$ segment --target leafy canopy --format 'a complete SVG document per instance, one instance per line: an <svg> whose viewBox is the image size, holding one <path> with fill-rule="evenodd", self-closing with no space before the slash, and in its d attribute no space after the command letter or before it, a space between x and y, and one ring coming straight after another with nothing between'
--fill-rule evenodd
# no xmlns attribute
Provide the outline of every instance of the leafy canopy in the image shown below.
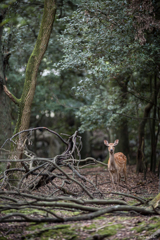
<svg viewBox="0 0 160 240"><path fill-rule="evenodd" d="M159 37L153 39L152 32L146 35L146 41L143 45L141 39L137 38L137 28L135 26L135 17L132 5L123 0L117 1L88 1L82 0L78 8L71 17L67 17L61 20L68 23L63 35L59 36L59 40L62 44L64 55L63 60L56 65L58 69L65 70L71 70L82 72L83 75L75 88L76 95L85 98L85 103L77 113L77 117L80 118L82 123L81 130L90 130L99 127L104 127L108 126L114 122L118 122L123 115L137 115L137 109L134 103L137 101L138 94L135 100L135 95L140 89L142 95L146 93L145 98L149 102L149 88L144 88L149 82L149 77L153 75L157 61L156 56L159 49ZM127 87L126 92L130 91L133 94L124 98L123 92L125 87ZM142 98L139 98L139 103L141 102Z"/></svg>

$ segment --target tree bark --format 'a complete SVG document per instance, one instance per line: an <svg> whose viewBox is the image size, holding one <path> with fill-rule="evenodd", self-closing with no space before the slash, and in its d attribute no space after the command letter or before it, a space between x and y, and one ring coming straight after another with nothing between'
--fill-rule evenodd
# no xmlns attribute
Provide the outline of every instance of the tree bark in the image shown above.
<svg viewBox="0 0 160 240"><path fill-rule="evenodd" d="M154 82L154 90L155 92L154 97L155 95L154 104L153 116L152 123L152 127L151 132L152 130L151 137L151 158L150 171L154 172L155 174L156 166L156 149L157 145L156 136L156 123L157 107L157 90L156 92L157 82L156 75L155 73Z"/></svg>
<svg viewBox="0 0 160 240"><path fill-rule="evenodd" d="M55 17L56 11L56 0L44 0L44 9L39 32L34 49L28 61L27 65L24 85L21 97L22 98L18 99L8 90L6 85L4 85L3 89L6 94L14 103L18 105L18 117L14 133L16 133L23 130L28 129L30 124L31 108L35 92L37 79L38 69L45 52L47 48ZM24 144L26 133L24 132L20 137L18 136L15 142L16 146L12 144L12 152L11 159L21 159L22 157ZM16 186L19 178L20 178L22 173L20 171L19 174L20 175L12 174L8 176L9 180L9 184ZM20 167L22 163L18 163L14 162L16 163L12 163L12 167ZM5 186L9 188L9 185Z"/></svg>
<svg viewBox="0 0 160 240"><path fill-rule="evenodd" d="M29 129L31 111L31 107L35 92L36 86L38 69L45 52L47 48L53 24L55 18L56 8L56 1L54 0L45 0L44 3L44 9L39 32L35 46L33 51L28 61L26 72L25 80L22 94L20 99L18 99L10 93L6 86L4 86L4 90L10 99L18 105L18 117L14 133L16 133L25 129ZM23 140L24 136L20 136L22 138L17 140L17 149L20 151L16 151L16 157L15 155L13 156L17 159L21 157L21 146L23 142L19 142Z"/></svg>
<svg viewBox="0 0 160 240"><path fill-rule="evenodd" d="M128 126L128 120L124 119L123 119L122 123L119 127L118 132L118 137L120 140L116 150L118 152L122 152L126 155L127 159L130 151L129 146L129 141Z"/></svg>
<svg viewBox="0 0 160 240"><path fill-rule="evenodd" d="M145 126L147 122L150 112L154 104L155 97L155 93L157 96L160 88L160 82L158 82L157 87L155 92L154 90L150 103L147 104L144 109L143 119L140 124L139 127L139 143L137 153L136 171L137 173L142 172L143 172L144 168L144 164L143 160L144 156L144 148L145 132Z"/></svg>
<svg viewBox="0 0 160 240"><path fill-rule="evenodd" d="M119 152L123 152L128 158L128 156L130 152L129 145L129 141L128 124L128 120L126 118L122 118L118 128L118 132L117 136L120 140L118 146L117 144L116 151ZM129 79L128 77L125 81L124 78L124 76L120 76L122 77L117 78L117 81L120 87L121 91L121 101L120 106L123 108L125 106L128 99L128 85Z"/></svg>
<svg viewBox="0 0 160 240"><path fill-rule="evenodd" d="M158 206L160 202L160 193L158 194L157 194L153 200L149 203L149 205L154 207L154 208L158 207Z"/></svg>
<svg viewBox="0 0 160 240"><path fill-rule="evenodd" d="M3 87L6 81L5 78L5 67L4 54L2 51L2 42L1 40L3 31L3 27L4 26L0 25L0 147L4 142L11 134L11 122L10 117L11 119L10 111L9 100L6 96L3 90ZM0 9L0 24L1 24L5 17L5 11L2 9Z"/></svg>

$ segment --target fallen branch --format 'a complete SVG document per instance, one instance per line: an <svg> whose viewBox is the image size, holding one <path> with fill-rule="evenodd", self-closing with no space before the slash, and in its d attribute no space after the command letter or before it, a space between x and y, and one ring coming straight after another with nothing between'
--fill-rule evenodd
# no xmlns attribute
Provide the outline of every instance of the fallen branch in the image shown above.
<svg viewBox="0 0 160 240"><path fill-rule="evenodd" d="M151 210L145 208L132 206L111 206L113 207L103 208L102 208L98 210L91 213L90 213L68 217L60 219L61 218L50 218L46 217L38 218L30 217L27 215L19 213L15 213L9 214L5 216L0 218L0 222L13 222L13 218L14 220L14 222L34 222L39 223L43 222L54 223L66 222L71 221L79 221L90 220L103 215L107 213L111 213L119 211L123 211L127 212L134 211L143 215L148 215L155 214L155 212ZM20 217L21 218L16 218L16 217Z"/></svg>
<svg viewBox="0 0 160 240"><path fill-rule="evenodd" d="M111 192L112 194L119 195L131 198L135 199L141 203L142 204L146 204L147 202L148 201L137 196L129 194L117 192Z"/></svg>
<svg viewBox="0 0 160 240"><path fill-rule="evenodd" d="M157 230L157 231L150 236L145 239L146 240L154 240L159 239L160 235L160 229Z"/></svg>

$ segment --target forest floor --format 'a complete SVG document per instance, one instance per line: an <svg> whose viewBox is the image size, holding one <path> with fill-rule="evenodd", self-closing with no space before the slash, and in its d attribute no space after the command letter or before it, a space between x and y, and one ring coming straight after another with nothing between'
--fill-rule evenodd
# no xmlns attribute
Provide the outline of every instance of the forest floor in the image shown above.
<svg viewBox="0 0 160 240"><path fill-rule="evenodd" d="M141 240L146 239L158 240L160 237L151 237L154 232L160 229L160 216L156 215L142 215L135 212L117 212L115 213L105 214L92 220L72 222L68 222L63 224L47 223L47 222L38 224L30 223L0 223L0 240L11 240L15 239L18 240L22 239L37 240L45 239L50 240L91 240L105 239L114 240L118 239L133 240ZM130 193L125 187L125 184L121 183L120 192L127 193L150 200L158 194L158 183L159 181L157 176L149 172L147 174L147 178L145 181L143 174L136 175L135 166L128 166L127 173L128 171L128 185L130 189ZM108 170L102 166L98 165L97 167L89 168L84 168L80 170L82 175L83 175L94 182L99 190L103 193L104 198L111 199L117 198L121 200L126 200L126 196L116 196L111 192L113 191L109 177ZM42 191L48 191L48 187L43 187ZM129 200L133 202L133 199Z"/></svg>

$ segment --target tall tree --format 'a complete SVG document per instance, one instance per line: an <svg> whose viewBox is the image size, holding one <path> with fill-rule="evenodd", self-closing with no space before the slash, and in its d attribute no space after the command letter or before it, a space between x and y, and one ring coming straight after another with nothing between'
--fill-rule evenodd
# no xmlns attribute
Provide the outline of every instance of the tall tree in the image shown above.
<svg viewBox="0 0 160 240"><path fill-rule="evenodd" d="M3 86L4 91L9 97L18 107L18 118L15 130L15 133L25 129L29 128L30 119L31 111L31 107L36 87L37 77L39 66L46 50L47 48L55 17L56 9L56 1L54 0L45 0L44 3L44 9L39 32L34 49L28 61L26 69L25 80L22 94L20 98L21 99L16 98L8 89L6 85ZM19 154L17 150L17 154L16 158L20 158L20 152ZM19 141L18 148L20 148L21 144Z"/></svg>

